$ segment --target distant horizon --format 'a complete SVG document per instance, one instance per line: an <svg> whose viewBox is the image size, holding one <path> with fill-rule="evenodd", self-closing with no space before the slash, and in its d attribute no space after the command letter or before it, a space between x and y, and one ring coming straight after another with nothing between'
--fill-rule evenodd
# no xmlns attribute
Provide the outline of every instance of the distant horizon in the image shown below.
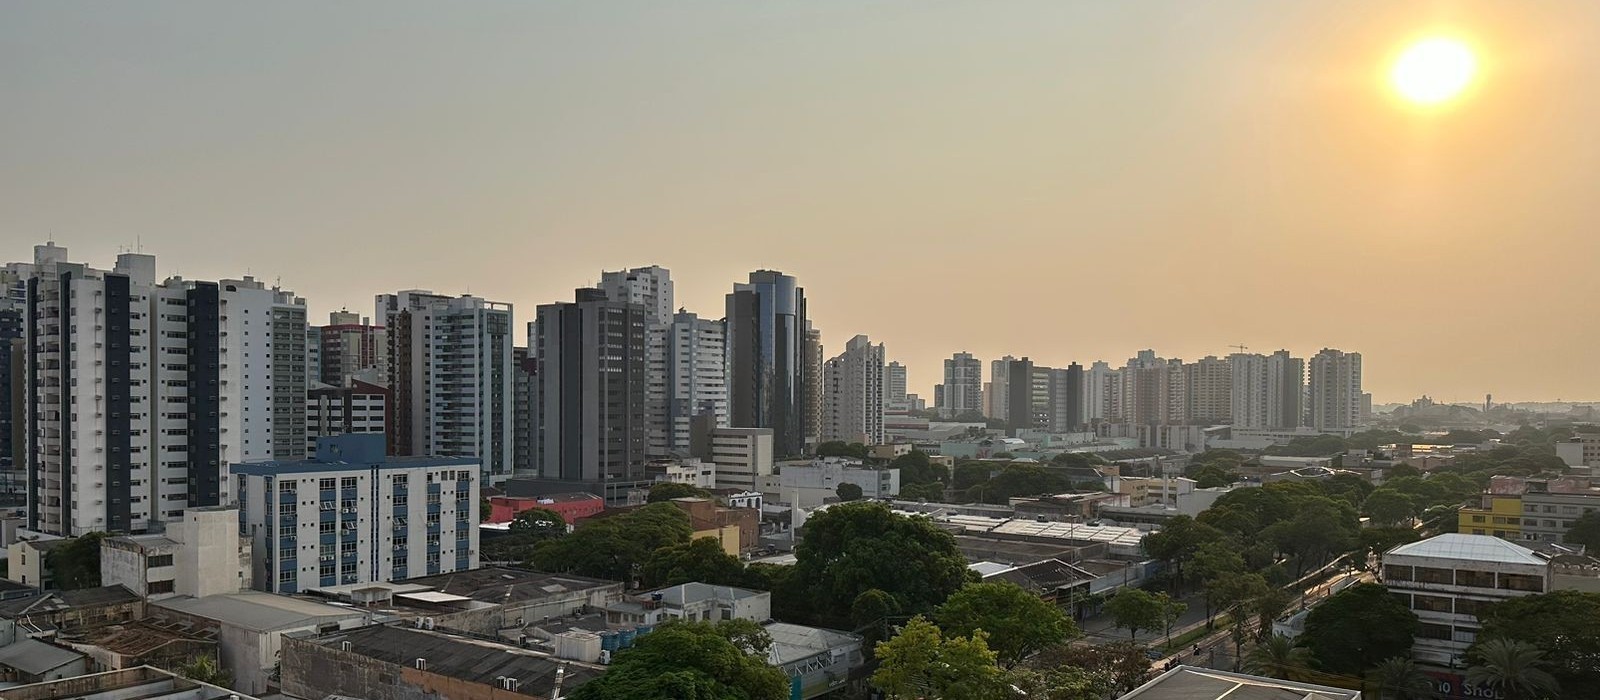
<svg viewBox="0 0 1600 700"><path fill-rule="evenodd" d="M253 274L304 294L318 316L344 305L370 314L371 294L412 287L505 300L521 307L565 299L607 270L657 263L674 271L681 306L720 318L723 295L751 269L777 268L800 279L831 356L851 335L867 334L907 365L917 394L930 394L950 353L1029 356L1044 364L1120 362L1144 347L1184 360L1227 355L1235 344L1308 356L1325 346L1363 353L1364 387L1380 402L1600 395L1591 349L1599 345L1600 279L1599 199L1589 190L1600 173L1600 91L1580 87L1600 83L1600 4L1583 0L1293 3L1258 0L1146 3L979 2L705 3L320 3L220 4L187 0L154 0L136 4L14 3L0 25L0 84L9 101L0 118L0 224L11 260L50 237L96 265L138 241L169 270L200 278ZM1388 72L1409 45L1442 34L1469 47L1477 59L1471 85L1456 98L1427 106L1397 95Z"/></svg>
<svg viewBox="0 0 1600 700"><path fill-rule="evenodd" d="M31 262L33 246L49 242L67 249L70 261L109 270L120 253L140 253L156 257L157 281L173 277L210 281L251 277L266 284L279 286L306 300L308 324L326 325L330 313L345 310L370 319L374 311L374 298L359 299L352 303L329 303L323 295L310 293L283 274L253 270L189 273L169 264L170 257L145 242L133 245L117 244L106 255L83 255L69 241L58 238L29 243L25 256L7 255L0 263ZM929 377L924 388L911 391L933 408L933 387L942 381L942 360L923 368L897 354L893 342L870 332L839 334L829 333L826 319L812 313L807 318L823 332L824 357L835 357L849 338L860 333L886 345L886 361L898 361L907 366L908 387L923 386L920 377ZM516 346L526 345L527 325L537 304L571 301L571 292L559 298L536 300L507 299L477 290L452 290L425 283L393 285L373 290L368 297L410 289L422 289L451 296L467 294L513 305ZM1146 344L1130 350L1124 357L1060 358L1012 350L989 356L972 353L983 362L984 382L990 381L990 362L1005 356L1028 357L1043 366L1064 367L1074 361L1085 367L1100 359L1116 368L1144 349L1154 350L1159 357L1192 361L1208 356L1167 353L1162 347ZM614 271L656 265L670 271L674 285L674 305L705 318L720 319L726 314L721 294L710 312L686 302L678 292L684 282L671 266L658 262L596 268L591 281L572 285L571 290L598 285L601 271ZM1426 394L1439 404L1482 406L1483 399L1442 398L1439 393L1427 391L1402 400L1382 397L1364 380L1373 363L1370 355L1358 347L1333 348L1363 354L1364 390L1373 394L1373 405L1407 405ZM814 306L818 292L805 284L805 278L781 266L768 266L738 272L727 280L727 292L731 292L733 284L745 282L748 273L757 269L775 270L795 276L806 291L808 306ZM1495 404L1543 403L1600 404L1600 400L1500 398L1496 395ZM1261 349L1252 346L1245 352L1267 354L1287 348L1294 356L1307 359L1321 350L1275 345ZM1226 352L1208 354L1222 359L1239 350L1229 347ZM942 359L966 350L956 349L942 354Z"/></svg>

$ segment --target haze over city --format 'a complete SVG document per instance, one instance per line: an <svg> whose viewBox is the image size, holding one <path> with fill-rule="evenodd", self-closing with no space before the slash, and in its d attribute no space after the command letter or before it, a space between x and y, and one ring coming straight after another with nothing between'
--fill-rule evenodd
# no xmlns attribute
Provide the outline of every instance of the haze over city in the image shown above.
<svg viewBox="0 0 1600 700"><path fill-rule="evenodd" d="M314 319L342 306L369 314L374 293L413 286L516 303L519 332L537 304L566 299L604 270L655 264L672 269L680 305L715 318L731 285L759 266L797 276L830 356L851 336L867 332L910 368L912 389L928 394L950 352L1027 355L1046 363L1121 361L1147 346L1168 357L1226 356L1232 344L1309 354L1324 346L1360 350L1377 402L1406 401L1425 393L1446 401L1600 399L1600 376L1589 370L1590 316L1600 284L1590 272L1600 205L1588 190L1600 163L1600 96L1585 87L1600 81L1600 5L1581 3L1044 3L986 4L504 3L468 13L417 2L374 5L12 4L1 21L0 214L4 260L27 259L31 244L53 238L83 260L108 261L122 245L157 254L162 273L209 280L249 272L306 296ZM1479 77L1448 105L1414 105L1395 93L1385 73L1408 42L1438 33L1472 47Z"/></svg>

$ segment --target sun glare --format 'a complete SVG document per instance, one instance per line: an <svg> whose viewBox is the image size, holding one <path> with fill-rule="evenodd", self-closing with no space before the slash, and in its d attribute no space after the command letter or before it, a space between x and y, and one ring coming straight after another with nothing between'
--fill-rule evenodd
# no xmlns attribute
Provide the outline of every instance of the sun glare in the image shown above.
<svg viewBox="0 0 1600 700"><path fill-rule="evenodd" d="M1421 105L1431 105L1447 101L1459 95L1471 82L1477 69L1476 60L1470 48L1458 40L1446 38L1431 38L1416 42L1407 48L1395 62L1390 75L1394 88L1408 101Z"/></svg>

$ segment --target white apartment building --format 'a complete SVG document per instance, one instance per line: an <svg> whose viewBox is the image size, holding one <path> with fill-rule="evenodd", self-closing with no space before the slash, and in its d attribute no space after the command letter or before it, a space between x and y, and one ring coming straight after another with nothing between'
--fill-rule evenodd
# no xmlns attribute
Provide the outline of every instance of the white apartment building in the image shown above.
<svg viewBox="0 0 1600 700"><path fill-rule="evenodd" d="M476 458L490 483L500 483L512 476L514 451L512 305L471 296L445 297L421 289L377 296L377 318L386 319L394 419L388 434L392 450L396 455Z"/></svg>
<svg viewBox="0 0 1600 700"><path fill-rule="evenodd" d="M908 408L913 395L908 395L908 379L906 366L897 361L891 361L885 367L885 402L887 407L903 409Z"/></svg>
<svg viewBox="0 0 1600 700"><path fill-rule="evenodd" d="M900 469L877 469L862 467L859 461L835 457L825 457L808 461L784 462L779 466L778 473L762 479L759 490L763 492L769 501L783 502L802 508L813 508L837 496L837 489L840 484L851 483L861 488L864 499L889 498L898 495L900 484Z"/></svg>
<svg viewBox="0 0 1600 700"><path fill-rule="evenodd" d="M873 345L866 335L857 335L847 342L845 352L825 363L823 371L824 395L822 440L878 444L884 441L883 422L885 403L884 367L885 353L883 344Z"/></svg>
<svg viewBox="0 0 1600 700"><path fill-rule="evenodd" d="M481 470L476 459L386 457L382 436L368 434L325 438L315 458L234 465L233 472L239 497L239 533L253 542L253 583L258 590L287 594L319 587L387 581L478 568L478 531Z"/></svg>
<svg viewBox="0 0 1600 700"><path fill-rule="evenodd" d="M181 518L170 522L165 533L114 537L103 540L100 549L101 577L104 585L124 585L142 598L157 600L180 595L198 597L236 592L251 588L252 544L249 538L240 536L238 530L240 514L236 506L214 506L188 509Z"/></svg>
<svg viewBox="0 0 1600 700"><path fill-rule="evenodd" d="M651 457L664 458L680 450L677 431L680 417L684 419L683 428L687 430L687 417L692 415L696 386L681 386L678 378L693 376L694 356L701 353L696 349L680 350L677 343L684 335L691 342L714 342L720 331L697 327L694 322L686 322L687 327L679 329L674 311L674 292L669 270L657 265L617 271L604 271L597 287L609 301L643 306L645 330L644 365L645 453ZM726 416L726 388L723 384L723 415ZM706 380L710 381L715 369L707 366ZM708 330L703 338L698 336L700 330ZM692 372L687 375L678 372L686 369Z"/></svg>
<svg viewBox="0 0 1600 700"><path fill-rule="evenodd" d="M1083 420L1088 426L1106 421L1111 413L1109 402L1111 397L1111 381L1117 370L1113 369L1106 361L1096 361L1084 370L1081 405L1083 409Z"/></svg>
<svg viewBox="0 0 1600 700"><path fill-rule="evenodd" d="M1010 363L1018 360L1013 356L1008 355L1000 359L991 361L990 381L983 384L983 404L985 417L994 420L1008 421L1009 413L1009 371Z"/></svg>
<svg viewBox="0 0 1600 700"><path fill-rule="evenodd" d="M773 432L771 428L713 428L708 434L710 460L715 464L716 487L725 489L754 490L759 479L772 474L774 457Z"/></svg>
<svg viewBox="0 0 1600 700"><path fill-rule="evenodd" d="M1231 398L1234 428L1250 430L1278 430L1295 428L1303 424L1303 413L1305 363L1303 359L1293 357L1284 349L1269 355L1249 353L1234 353L1227 358L1232 370Z"/></svg>
<svg viewBox="0 0 1600 700"><path fill-rule="evenodd" d="M1366 410L1366 397L1362 389L1362 356L1358 353L1348 353L1333 349L1323 349L1309 360L1309 399L1308 418L1310 427L1320 431L1355 428L1363 424Z"/></svg>
<svg viewBox="0 0 1600 700"><path fill-rule="evenodd" d="M200 282L173 278L157 283L154 256L124 252L109 272L68 261L67 249L49 244L36 246L34 262L7 264L7 276L22 280L26 302L24 372L30 529L52 534L77 535L93 531L142 533L193 508L229 502L226 466L250 454L277 454L283 435L298 449L303 431L305 357L303 304L290 293L246 281Z"/></svg>
<svg viewBox="0 0 1600 700"><path fill-rule="evenodd" d="M603 271L601 281L597 287L606 293L606 297L611 300L642 305L646 308L648 325L665 327L674 321L674 286L668 269L655 265L618 271Z"/></svg>
<svg viewBox="0 0 1600 700"><path fill-rule="evenodd" d="M726 379L726 343L725 324L720 320L702 319L692 313L681 311L673 316L665 334L660 381L665 388L660 392L665 396L663 410L658 411L651 430L649 453L658 456L687 453L690 448L692 418L708 412L715 416L714 422L717 427L728 426L728 397ZM654 385L657 380L647 369L647 383Z"/></svg>
<svg viewBox="0 0 1600 700"><path fill-rule="evenodd" d="M1463 664L1465 651L1473 644L1481 627L1478 616L1488 605L1511 598L1551 591L1551 576L1548 561L1526 548L1492 536L1451 533L1396 547L1383 554L1383 583L1417 614L1420 624L1411 653L1416 660L1440 665Z"/></svg>

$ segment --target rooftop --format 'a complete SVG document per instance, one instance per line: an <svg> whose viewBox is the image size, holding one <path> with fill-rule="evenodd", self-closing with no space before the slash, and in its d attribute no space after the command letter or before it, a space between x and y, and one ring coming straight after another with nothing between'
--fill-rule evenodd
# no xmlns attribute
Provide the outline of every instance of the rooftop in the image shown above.
<svg viewBox="0 0 1600 700"><path fill-rule="evenodd" d="M260 632L267 632L298 628L365 615L362 611L303 599L261 592L243 592L206 596L201 598L183 597L164 600L152 605Z"/></svg>
<svg viewBox="0 0 1600 700"><path fill-rule="evenodd" d="M486 567L477 569L410 579L398 583L430 589L441 593L464 597L488 603L508 603L542 599L572 591L622 585L616 582L566 574L555 574L505 567Z"/></svg>
<svg viewBox="0 0 1600 700"><path fill-rule="evenodd" d="M1228 700L1359 700L1362 694L1357 691L1192 667L1185 665L1169 670L1117 700Z"/></svg>
<svg viewBox="0 0 1600 700"><path fill-rule="evenodd" d="M574 662L557 660L542 654L511 646L400 626L373 625L318 637L317 643L331 645L343 642L349 643L349 652L398 666L414 667L417 659L424 659L426 672L492 686L500 676L518 679L522 692L543 695L553 688L558 668L566 667L562 689L569 690L600 675L602 670Z"/></svg>
<svg viewBox="0 0 1600 700"><path fill-rule="evenodd" d="M193 681L150 666L130 668L7 688L3 692L6 700L53 700L70 697L76 700L124 700L128 698L143 700L219 700L224 699L257 700L241 693L216 686Z"/></svg>
<svg viewBox="0 0 1600 700"><path fill-rule="evenodd" d="M45 614L81 607L131 603L139 600L138 596L122 585L64 591L39 592L0 600L0 617L16 618L28 615Z"/></svg>
<svg viewBox="0 0 1600 700"><path fill-rule="evenodd" d="M1022 566L982 575L986 581L992 579L1008 581L1029 590L1036 592L1052 592L1067 586L1097 578L1096 574L1054 558Z"/></svg>
<svg viewBox="0 0 1600 700"><path fill-rule="evenodd" d="M779 666L828 652L833 649L863 643L860 636L846 632L779 622L772 622L763 626L772 640L768 656L768 664Z"/></svg>
<svg viewBox="0 0 1600 700"><path fill-rule="evenodd" d="M16 669L24 674L37 676L78 660L84 658L83 654L29 638L23 638L0 648L0 666Z"/></svg>
<svg viewBox="0 0 1600 700"><path fill-rule="evenodd" d="M1384 556L1396 555L1515 564L1545 565L1546 560L1529 549L1497 537L1456 533L1448 533L1417 542L1401 545L1389 550Z"/></svg>

